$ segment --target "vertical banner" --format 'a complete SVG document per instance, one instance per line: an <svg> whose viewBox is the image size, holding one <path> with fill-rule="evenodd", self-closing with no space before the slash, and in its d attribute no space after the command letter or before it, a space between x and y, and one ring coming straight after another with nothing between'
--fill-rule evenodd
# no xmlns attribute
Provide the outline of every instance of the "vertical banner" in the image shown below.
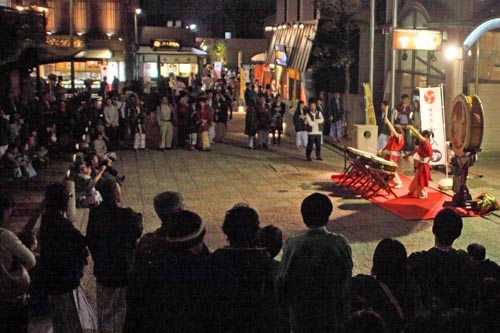
<svg viewBox="0 0 500 333"><path fill-rule="evenodd" d="M445 121L443 113L442 90L442 86L437 87L419 88L421 108L421 130L430 130L435 135L430 138L434 154L431 159L430 165L447 165L447 153L446 140L444 126Z"/></svg>
<svg viewBox="0 0 500 333"><path fill-rule="evenodd" d="M365 112L366 110L365 124L370 125L377 125L376 120L375 112L373 102L372 94L369 83L363 83L365 94Z"/></svg>

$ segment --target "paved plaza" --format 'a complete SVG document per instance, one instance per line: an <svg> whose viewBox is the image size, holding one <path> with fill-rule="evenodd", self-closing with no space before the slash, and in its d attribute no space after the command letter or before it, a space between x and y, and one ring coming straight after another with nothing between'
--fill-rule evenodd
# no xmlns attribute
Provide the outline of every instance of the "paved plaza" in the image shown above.
<svg viewBox="0 0 500 333"><path fill-rule="evenodd" d="M344 159L341 151L326 143L323 149L323 161L306 162L304 151L296 150L293 138L286 138L279 147L273 145L267 150L251 150L246 147L246 138L243 134L244 114L237 114L229 124L228 143L214 145L211 152L190 151L181 149L162 152L152 149L145 151L120 151L115 167L126 177L122 190L123 206L129 206L143 214L146 232L154 230L160 225L153 208L153 198L157 193L168 190L182 192L187 208L196 212L202 217L207 229L206 243L213 250L227 244L221 227L225 212L237 202L246 202L259 213L262 226L273 224L280 228L287 238L304 229L300 214L300 204L305 197L314 192L322 192L331 198L334 208L328 227L331 231L343 234L351 243L354 262L354 274L370 272L372 255L376 244L384 237L397 238L405 245L408 253L429 248L434 244L431 229L432 221L406 221L363 199L355 197L346 190L331 182L330 177L333 172L341 172L344 166ZM50 169L42 171L43 179L24 184L9 185L14 191L18 203L12 220L14 229L19 229L42 199L43 189L50 182L63 179L65 171L70 164L70 153L65 158L61 157L50 162ZM487 256L496 262L500 262L500 246L498 242L500 231L500 214L498 211L486 217L464 219L464 231L454 246L464 249L469 243L476 242L483 244L487 250ZM497 171L500 159L493 154L481 153L478 162L472 167L468 183L473 197L485 191L500 197L500 182ZM83 283L89 297L94 300L95 280L91 272L91 264L87 267ZM85 233L88 211L78 209L76 227ZM400 172L411 177L414 171L410 161L401 160ZM34 324L33 332L46 332L49 325L46 319ZM433 185L446 176L441 171L432 171Z"/></svg>

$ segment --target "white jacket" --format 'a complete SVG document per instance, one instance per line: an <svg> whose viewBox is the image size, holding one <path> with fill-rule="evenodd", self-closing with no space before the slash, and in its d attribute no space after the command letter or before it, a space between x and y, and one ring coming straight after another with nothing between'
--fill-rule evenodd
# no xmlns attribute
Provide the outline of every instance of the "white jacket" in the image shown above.
<svg viewBox="0 0 500 333"><path fill-rule="evenodd" d="M324 121L322 114L317 109L314 114L310 112L306 114L306 125L308 131L308 135L321 135L322 133L322 126L320 126Z"/></svg>

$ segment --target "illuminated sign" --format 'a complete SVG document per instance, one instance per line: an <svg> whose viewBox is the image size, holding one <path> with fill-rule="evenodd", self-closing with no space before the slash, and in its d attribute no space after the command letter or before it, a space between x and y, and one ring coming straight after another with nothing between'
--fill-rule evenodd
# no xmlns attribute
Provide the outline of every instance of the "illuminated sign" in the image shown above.
<svg viewBox="0 0 500 333"><path fill-rule="evenodd" d="M394 29L393 36L393 48L401 50L426 50L430 51L441 50L442 42L442 32L435 30L427 30L405 29Z"/></svg>
<svg viewBox="0 0 500 333"><path fill-rule="evenodd" d="M151 40L151 48L154 50L160 49L163 50L176 50L180 49L181 46L179 42L174 40Z"/></svg>

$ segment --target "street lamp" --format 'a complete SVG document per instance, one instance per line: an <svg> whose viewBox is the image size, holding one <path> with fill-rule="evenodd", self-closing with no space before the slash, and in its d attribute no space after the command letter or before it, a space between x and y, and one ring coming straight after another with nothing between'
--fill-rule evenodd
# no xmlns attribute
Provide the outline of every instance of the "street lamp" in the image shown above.
<svg viewBox="0 0 500 333"><path fill-rule="evenodd" d="M138 15L142 14L142 9L140 8L135 8L134 11L134 36L135 42L134 49L135 55L134 53L135 61L135 68L134 75L137 80L139 77L139 65L138 58L136 53L139 47L138 28Z"/></svg>
<svg viewBox="0 0 500 333"><path fill-rule="evenodd" d="M135 43L138 44L138 14L139 16L142 12L142 9L140 8L136 8L134 11L134 29Z"/></svg>

